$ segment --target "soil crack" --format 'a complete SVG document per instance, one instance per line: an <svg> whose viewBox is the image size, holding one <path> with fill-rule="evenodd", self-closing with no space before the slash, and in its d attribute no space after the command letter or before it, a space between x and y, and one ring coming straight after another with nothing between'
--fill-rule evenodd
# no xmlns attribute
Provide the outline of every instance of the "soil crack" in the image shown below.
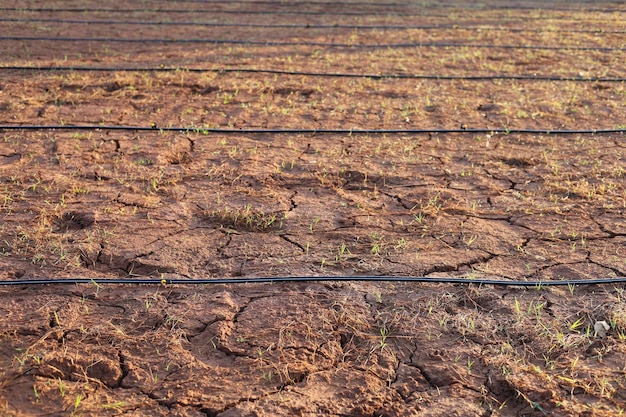
<svg viewBox="0 0 626 417"><path fill-rule="evenodd" d="M302 253L305 253L306 251L305 247L302 246L302 245L295 241L290 239L287 234L279 234L278 236L282 239L291 244L299 248Z"/></svg>

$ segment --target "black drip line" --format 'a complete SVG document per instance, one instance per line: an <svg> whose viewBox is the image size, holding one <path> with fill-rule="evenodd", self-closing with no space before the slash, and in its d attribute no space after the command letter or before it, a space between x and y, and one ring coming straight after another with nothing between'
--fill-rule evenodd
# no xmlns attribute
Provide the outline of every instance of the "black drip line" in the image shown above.
<svg viewBox="0 0 626 417"><path fill-rule="evenodd" d="M343 2L321 1L306 0L292 1L287 3L283 0L234 0L228 2L231 4L241 4L245 5L254 4L276 5L280 6L289 5L291 6L296 5L327 5L338 6L336 5L345 6L367 6L390 7L407 7L416 6L416 4L409 3L389 2L366 2L362 1L356 2ZM171 0L170 3L190 3L213 4L223 4L223 0L217 0L213 1L209 0Z"/></svg>
<svg viewBox="0 0 626 417"><path fill-rule="evenodd" d="M471 44L432 42L426 42L387 44L361 44L339 43L263 41L227 39L150 39L106 38L54 37L55 38L19 36L0 36L0 41L33 41L56 42L87 42L110 43L154 43L169 44L192 43L236 45L288 46L305 46L335 48L365 49L388 48L419 48L423 47L442 48L471 48L541 50L598 51L626 51L626 48L612 47L600 47L590 46L586 47L568 46L517 45Z"/></svg>
<svg viewBox="0 0 626 417"><path fill-rule="evenodd" d="M21 131L32 130L36 131L49 130L63 130L138 131L167 132L177 132L207 134L211 133L220 134L331 134L354 135L381 134L448 134L453 133L462 134L466 133L473 134L531 134L554 135L585 134L593 135L598 134L605 134L626 133L626 128L604 129L542 129L470 128L446 129L361 129L312 129L308 128L288 129L261 129L253 128L231 129L200 127L174 127L111 125L0 125L0 131L16 130Z"/></svg>
<svg viewBox="0 0 626 417"><path fill-rule="evenodd" d="M315 0L298 0L290 2L291 4L300 5L304 4L321 5L337 5L337 4L350 6L355 5L371 5L384 7L393 6L399 6L403 7L407 6L432 7L459 7L463 8L468 7L484 7L471 3L464 3L453 1L452 4L439 1L430 3L423 2L419 4L408 2L356 1L342 2ZM284 5L286 0L234 0L229 3L244 4L269 4ZM214 4L223 4L222 0L169 0L169 3L191 3ZM587 4L594 4L596 0L577 0L576 3ZM526 3L532 3L545 4L544 0L531 0ZM492 7L489 3L486 5Z"/></svg>
<svg viewBox="0 0 626 417"><path fill-rule="evenodd" d="M69 13L122 13L126 14L139 13L196 14L235 14L239 15L243 14L254 15L293 15L316 16L343 16L398 17L442 17L449 18L451 14L439 13L417 13L376 12L334 11L330 12L320 11L271 11L231 10L209 9L133 9L111 8L94 8L90 9L68 8L31 8L9 7L0 7L0 11L35 12L41 12L54 13L58 12ZM523 20L549 20L562 18L562 16L557 17L545 16L523 16ZM599 18L588 16L583 21L595 20L593 21L622 21L622 18L609 19L605 17ZM612 13L622 12L618 10L583 10L582 12L590 11ZM567 19L579 21L584 19ZM502 19L511 20L507 16ZM533 9L542 11L546 9Z"/></svg>
<svg viewBox="0 0 626 417"><path fill-rule="evenodd" d="M0 286L21 286L72 284L90 284L94 285L115 284L146 285L200 285L223 284L242 284L296 282L404 282L450 284L485 285L532 287L539 288L553 286L570 286L626 283L626 277L622 277L576 280L546 281L500 280L461 278L441 277L393 276L284 276L282 277L228 278L203 279L129 278L110 279L100 278L79 278L45 279L0 280Z"/></svg>
<svg viewBox="0 0 626 417"><path fill-rule="evenodd" d="M75 71L98 72L179 72L202 73L206 72L223 73L254 73L296 76L330 77L345 78L364 78L380 80L385 79L413 79L436 80L461 80L474 81L499 80L559 81L580 82L625 82L626 78L612 77L584 77L576 76L572 77L529 75L505 75L501 74L489 75L432 75L410 74L379 74L337 73L324 73L304 71L294 71L267 69L239 68L196 68L174 67L137 67L133 68L103 67L41 66L43 67L25 66L0 66L0 71Z"/></svg>
<svg viewBox="0 0 626 417"><path fill-rule="evenodd" d="M484 3L480 4L455 2L451 4L439 2L425 3L419 4L407 2L368 2L364 1L352 2L340 2L324 1L306 0L294 1L287 3L283 0L233 0L228 3L245 5L254 4L260 4L284 6L285 5L318 5L365 6L392 7L411 7L434 8L490 9L510 9L515 10L519 9L576 11L579 9L571 8L556 8L550 7L546 9L537 6L545 4L545 0L532 4L523 4L517 3L512 5L500 4L488 4ZM171 0L170 3L190 3L213 4L222 4L222 0ZM585 1L577 0L576 3L593 4L595 1ZM603 11L608 9L584 9L584 11Z"/></svg>
<svg viewBox="0 0 626 417"><path fill-rule="evenodd" d="M477 11L478 10L528 10L551 11L567 11L580 12L581 10L574 7L539 7L545 5L545 1L533 5L529 4L516 4L512 5L500 4L479 4L454 2L451 4L436 2L424 4L392 2L347 2L313 1L301 1L285 3L285 0L235 0L228 3L235 4L252 5L259 4L283 6L308 5L349 6L347 7L362 6L393 7L407 7L432 9L437 8L450 8ZM220 0L215 1L197 0L176 0L171 3L191 3L214 4L223 4ZM597 8L584 8L583 12L603 12L610 13L620 11L615 9ZM594 4L594 1L582 1L578 0L576 3Z"/></svg>
<svg viewBox="0 0 626 417"><path fill-rule="evenodd" d="M135 21L113 20L84 20L62 19L28 18L0 18L0 22L27 23L56 23L98 25L130 25L153 26L188 26L211 27L234 27L280 29L341 29L364 30L433 30L444 29L480 31L499 31L529 33L558 33L625 34L626 30L586 29L553 29L549 28L539 29L512 28L501 26L470 26L455 24L421 25L380 25L338 24L279 24L245 23L202 22L180 21Z"/></svg>
<svg viewBox="0 0 626 417"><path fill-rule="evenodd" d="M248 10L197 9L164 9L160 8L150 9L99 8L82 9L76 8L46 8L44 7L38 8L0 7L0 11L40 12L86 13L122 13L126 14L135 13L157 13L180 14L199 14L203 13L210 14L241 14L264 15L302 15L325 16L341 15L344 16L365 16L380 15L403 16L424 16L423 14L399 13L382 11L379 13L351 11L332 11L334 12L319 11L285 10L280 11ZM440 17L446 17L446 14L441 14ZM430 13L428 16L437 16Z"/></svg>

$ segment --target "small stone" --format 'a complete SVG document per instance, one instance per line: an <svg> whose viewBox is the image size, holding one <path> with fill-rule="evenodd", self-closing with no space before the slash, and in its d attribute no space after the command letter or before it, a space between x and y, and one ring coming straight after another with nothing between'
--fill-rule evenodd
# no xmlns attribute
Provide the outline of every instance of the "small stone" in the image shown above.
<svg viewBox="0 0 626 417"><path fill-rule="evenodd" d="M609 324L605 321L596 321L594 325L594 329L596 337L602 338L606 337L607 332L610 328Z"/></svg>

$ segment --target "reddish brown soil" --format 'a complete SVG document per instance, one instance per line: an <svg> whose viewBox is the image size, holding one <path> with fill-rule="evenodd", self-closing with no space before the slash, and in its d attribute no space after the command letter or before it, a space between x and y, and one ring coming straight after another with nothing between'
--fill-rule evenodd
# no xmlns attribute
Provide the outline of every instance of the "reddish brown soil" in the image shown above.
<svg viewBox="0 0 626 417"><path fill-rule="evenodd" d="M626 147L623 134L266 134L92 130L3 130L0 145L0 279L153 277L200 278L314 275L401 275L519 280L577 280L626 276ZM623 284L532 288L438 284L329 282L236 285L160 286L77 285L0 287L0 410L3 415L166 416L479 416L614 416L626 410L626 308ZM623 51L580 48L625 48L625 10L620 3L510 3L511 8L410 6L351 5L172 2L146 1L128 8L175 9L179 12L137 12L3 11L2 36L55 38L210 39L301 42L297 45L21 40L3 40L1 66L252 68L327 73L458 75L523 75L616 78L625 75ZM0 81L0 125L124 125L157 127L320 129L506 128L511 129L624 129L626 90L623 82L383 79L219 72L24 71L4 69ZM68 20L90 20L247 23L311 25L307 28L263 28L179 25L77 24ZM357 45L411 43L560 46L579 49L531 49L460 47L361 48ZM119 2L85 0L74 2L45 2L47 8L119 8ZM438 29L359 29L315 26L336 25L445 25ZM203 13L207 10L305 11L319 14ZM606 335L593 331L599 320L610 325ZM306 42L356 45L352 47L310 46ZM34 8L31 2L17 1L11 7Z"/></svg>

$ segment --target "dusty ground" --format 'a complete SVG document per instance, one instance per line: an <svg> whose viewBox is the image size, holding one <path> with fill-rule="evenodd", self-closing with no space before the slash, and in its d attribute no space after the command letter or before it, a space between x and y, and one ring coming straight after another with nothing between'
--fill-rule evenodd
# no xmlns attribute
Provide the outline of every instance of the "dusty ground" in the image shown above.
<svg viewBox="0 0 626 417"><path fill-rule="evenodd" d="M0 150L0 278L129 277L199 278L304 275L403 275L523 280L595 279L626 275L625 135L437 134L219 134L94 130L3 130ZM321 283L178 286L83 285L0 288L0 409L4 415L223 416L253 415L418 416L605 416L622 415L626 406L626 310L624 284L523 289L519 287L327 282ZM516 3L483 7L428 6L334 5L311 3L221 3L145 1L125 8L151 11L101 12L3 10L2 36L23 39L3 40L1 66L49 66L247 68L334 73L454 75L522 75L624 78L625 13L623 3ZM380 79L218 72L27 71L0 69L0 125L84 124L241 128L374 129L446 128L624 129L626 90L623 82ZM119 6L115 1L45 2L48 8L103 9ZM177 39L173 42L55 41L46 38ZM191 25L195 22L301 25L293 28ZM359 44L454 43L452 47L363 47ZM287 45L235 44L237 40L299 43ZM593 331L596 321L608 322L606 337ZM532 45L543 49L497 48L488 45ZM17 1L3 7L34 8L32 2ZM382 28L327 27L335 25L389 26ZM212 44L199 39L228 39L231 43ZM396 26L439 25L435 28L400 28Z"/></svg>

